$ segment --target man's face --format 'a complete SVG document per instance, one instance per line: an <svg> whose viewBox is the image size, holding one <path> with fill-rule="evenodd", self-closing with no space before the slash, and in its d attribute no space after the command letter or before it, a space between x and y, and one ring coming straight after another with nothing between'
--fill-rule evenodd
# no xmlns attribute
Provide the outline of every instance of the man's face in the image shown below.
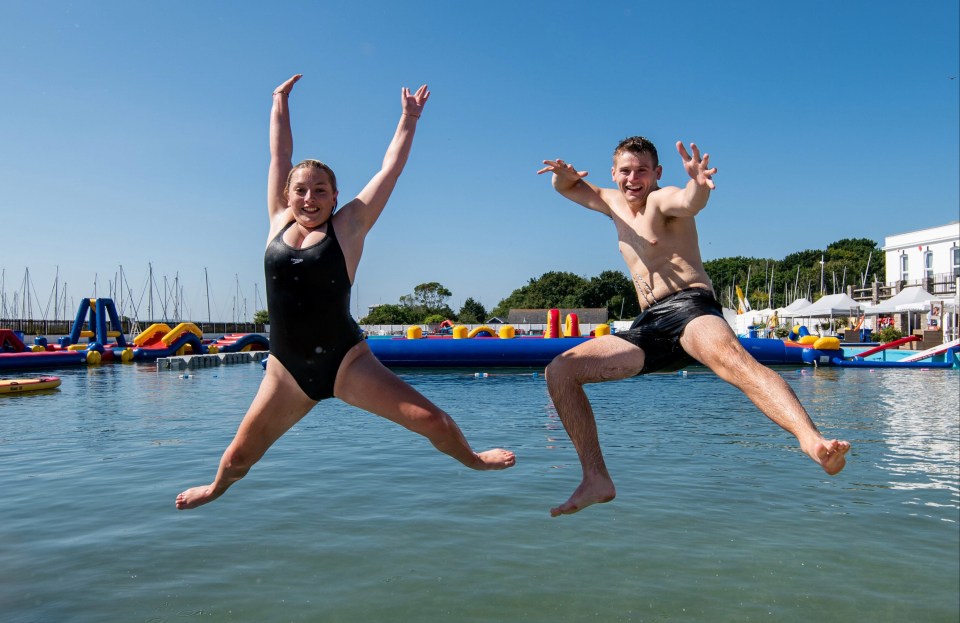
<svg viewBox="0 0 960 623"><path fill-rule="evenodd" d="M628 151L624 151L617 155L612 171L612 179L626 199L628 203L645 202L648 194L659 187L657 183L661 176L662 166L654 166L652 155L647 153L637 154Z"/></svg>

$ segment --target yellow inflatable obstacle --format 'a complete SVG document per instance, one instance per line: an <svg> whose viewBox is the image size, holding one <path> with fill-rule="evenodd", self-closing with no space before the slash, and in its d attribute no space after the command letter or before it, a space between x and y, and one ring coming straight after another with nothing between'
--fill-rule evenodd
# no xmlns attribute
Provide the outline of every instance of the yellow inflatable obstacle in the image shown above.
<svg viewBox="0 0 960 623"><path fill-rule="evenodd" d="M490 337L496 337L498 333L489 327L484 325L475 328L468 333L468 337L471 338L476 337L478 334L483 333L487 334Z"/></svg>
<svg viewBox="0 0 960 623"><path fill-rule="evenodd" d="M193 323L180 323L161 338L161 341L168 346L188 332L192 333L202 340L203 334L201 330Z"/></svg>
<svg viewBox="0 0 960 623"><path fill-rule="evenodd" d="M836 350L840 348L840 342L839 338L833 337L822 337L817 339L813 343L813 348L819 350ZM806 336L810 338L814 336Z"/></svg>
<svg viewBox="0 0 960 623"><path fill-rule="evenodd" d="M168 334L171 330L169 326L163 323L156 323L151 325L145 330L135 337L133 341L135 346L143 346L148 343Z"/></svg>

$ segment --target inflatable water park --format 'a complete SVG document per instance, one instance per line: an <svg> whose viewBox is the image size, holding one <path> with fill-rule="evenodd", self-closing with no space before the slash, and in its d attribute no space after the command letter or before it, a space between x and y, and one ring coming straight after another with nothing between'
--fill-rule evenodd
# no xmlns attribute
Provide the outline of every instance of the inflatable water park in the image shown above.
<svg viewBox="0 0 960 623"><path fill-rule="evenodd" d="M588 340L611 333L608 325L600 325L588 335L581 335L576 314L569 314L561 328L557 309L548 312L547 327L542 336L518 336L510 325L502 325L496 330L488 326L481 326L470 330L465 326L448 326L449 332L425 336L420 326L409 327L406 336L369 336L367 342L374 355L387 367L544 367L556 356ZM864 349L842 348L839 338L811 335L806 327L796 326L786 340L772 338L740 337L741 344L759 362L767 366L795 365L884 368L960 368L960 339L922 352L898 350L902 346L919 338L909 337L884 344L868 343Z"/></svg>
<svg viewBox="0 0 960 623"><path fill-rule="evenodd" d="M59 338L56 344L48 343L47 338L38 336L30 346L24 343L22 334L9 329L0 329L0 370L63 367L77 365L94 365L106 362L150 361L175 355L228 353L256 350L270 350L267 337L257 334L237 334L225 335L216 340L204 340L202 331L193 323L181 323L172 328L164 323L153 324L128 341L124 333L113 301L107 297L81 300L70 334Z"/></svg>
<svg viewBox="0 0 960 623"><path fill-rule="evenodd" d="M112 299L82 299L70 334L51 344L43 337L36 337L31 345L24 344L22 335L8 329L0 329L0 370L49 368L117 362L152 361L180 356L269 350L268 338L258 334L231 334L212 341L204 339L201 331L194 323L181 323L173 327L161 323L153 324L128 341L122 330ZM367 342L373 353L384 365L392 368L415 367L441 368L544 367L556 356L588 340L610 334L611 328L604 323L585 336L581 334L577 317L571 312L561 326L558 309L548 311L546 328L541 336L518 335L511 325L501 325L496 329L483 325L472 329L446 320L437 334L425 334L420 326L409 327L405 336L368 336ZM843 348L838 337L810 335L806 327L797 326L786 339L739 337L745 349L763 365L802 365L846 367L938 369L960 368L960 339L918 352L904 350L915 337L908 337L884 344L865 343L859 348Z"/></svg>

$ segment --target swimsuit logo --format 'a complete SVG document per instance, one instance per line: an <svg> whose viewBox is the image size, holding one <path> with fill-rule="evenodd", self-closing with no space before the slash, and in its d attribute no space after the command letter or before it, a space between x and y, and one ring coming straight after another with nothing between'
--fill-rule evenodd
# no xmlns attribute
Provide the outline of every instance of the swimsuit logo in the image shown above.
<svg viewBox="0 0 960 623"><path fill-rule="evenodd" d="M294 264L298 264L303 262L304 261L303 258L291 258L291 262Z"/></svg>

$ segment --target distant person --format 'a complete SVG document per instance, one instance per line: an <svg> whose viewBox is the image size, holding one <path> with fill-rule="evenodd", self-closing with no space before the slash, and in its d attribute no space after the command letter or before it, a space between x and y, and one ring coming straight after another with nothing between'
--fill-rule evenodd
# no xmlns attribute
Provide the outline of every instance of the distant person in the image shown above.
<svg viewBox="0 0 960 623"><path fill-rule="evenodd" d="M631 137L621 142L614 151L612 173L615 189L600 188L585 181L586 174L563 160L544 160L540 174L551 172L553 186L562 196L611 218L618 234L619 247L635 286L641 310L631 329L588 341L554 358L545 373L551 398L579 456L583 472L582 482L567 501L551 510L551 515L572 514L592 504L612 501L616 492L602 455L593 410L583 389L583 384L615 380L665 369L676 369L696 360L712 369L719 377L743 391L767 417L797 437L802 451L832 475L843 469L849 442L824 439L781 375L758 363L743 347L725 320L702 262L694 217L707 205L716 169L709 167L709 157L691 143L692 158L680 141L676 145L690 180L684 188L658 186L662 171L655 146L643 137Z"/></svg>
<svg viewBox="0 0 960 623"><path fill-rule="evenodd" d="M414 93L402 88L402 115L381 167L356 198L337 210L338 190L334 172L319 160L306 160L292 167L293 145L287 99L301 75L297 73L274 90L270 126L270 160L267 197L269 224L265 262L267 302L271 324L270 357L261 385L234 438L223 455L213 483L184 490L176 499L177 509L189 509L213 501L244 476L273 443L322 400L334 397L394 422L426 437L436 448L475 470L505 469L515 464L514 454L501 448L475 453L452 418L387 369L373 356L349 310L350 291L363 250L365 236L379 217L407 161L417 124L430 94L425 84Z"/></svg>

